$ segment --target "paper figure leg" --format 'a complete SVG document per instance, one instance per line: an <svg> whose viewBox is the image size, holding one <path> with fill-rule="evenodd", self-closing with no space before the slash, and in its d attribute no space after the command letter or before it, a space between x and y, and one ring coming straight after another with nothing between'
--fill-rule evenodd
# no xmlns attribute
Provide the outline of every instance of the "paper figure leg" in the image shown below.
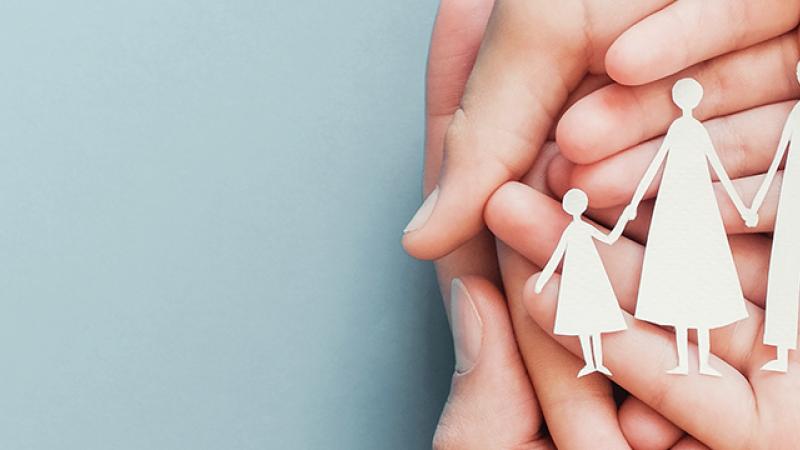
<svg viewBox="0 0 800 450"><path fill-rule="evenodd" d="M780 347L780 346L776 348L777 358L769 362L762 366L762 370L769 371L780 372L784 372L784 373L788 371L788 361L789 349L786 347Z"/></svg>
<svg viewBox="0 0 800 450"><path fill-rule="evenodd" d="M706 375L719 377L722 375L717 370L710 366L709 360L710 358L710 344L709 329L698 329L697 332L698 338L699 360L699 373Z"/></svg>
<svg viewBox="0 0 800 450"><path fill-rule="evenodd" d="M589 374L597 371L592 358L592 352L589 335L583 335L579 336L584 359L585 365L578 373L577 377L579 378Z"/></svg>
<svg viewBox="0 0 800 450"><path fill-rule="evenodd" d="M600 333L596 333L591 338L592 342L594 357L594 361L596 369L600 372L608 376L612 376L612 374L608 368L604 366L603 359L603 355L601 335Z"/></svg>
<svg viewBox="0 0 800 450"><path fill-rule="evenodd" d="M678 365L674 368L668 371L669 374L686 375L688 374L688 329L684 327L675 327L676 334L676 342L678 358Z"/></svg>

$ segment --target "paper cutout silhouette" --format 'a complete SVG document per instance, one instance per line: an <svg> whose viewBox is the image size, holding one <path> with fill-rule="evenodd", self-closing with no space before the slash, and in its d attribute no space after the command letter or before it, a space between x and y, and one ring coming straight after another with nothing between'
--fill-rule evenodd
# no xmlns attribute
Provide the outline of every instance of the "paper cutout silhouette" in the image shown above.
<svg viewBox="0 0 800 450"><path fill-rule="evenodd" d="M703 88L695 79L682 79L675 83L672 93L673 100L684 114L672 123L660 148L647 170L623 216L633 221L638 206L661 166L666 161L663 176L654 209L644 259L635 318L675 329L679 364L668 373L688 375L688 328L697 329L699 353L699 373L707 375L720 376L709 364L710 345L709 330L727 325L747 317L744 299L708 168L709 163L744 220L752 222L755 215L745 207L729 178L702 123L693 117L692 112L702 99Z"/></svg>
<svg viewBox="0 0 800 450"><path fill-rule="evenodd" d="M612 286L593 240L596 239L610 246L620 238L625 222L621 219L608 236L581 218L588 207L588 199L584 191L573 189L565 194L562 208L574 218L565 229L554 252L536 283L535 292L540 293L555 271L562 258L564 259L554 330L555 335L579 336L583 354L585 365L578 373L578 378L594 372L599 372L611 376L611 372L603 364L601 333L620 331L627 328Z"/></svg>
<svg viewBox="0 0 800 450"><path fill-rule="evenodd" d="M753 202L752 210L755 214L761 207L782 161L786 157L783 180L773 236L773 244L769 270L763 343L776 347L777 357L763 366L763 370L783 372L788 371L788 352L797 348L798 318L798 309L800 302L800 202L800 153L796 136L800 139L800 102L792 108L783 130L776 154L768 171L766 177ZM800 63L797 67L797 77L800 82Z"/></svg>

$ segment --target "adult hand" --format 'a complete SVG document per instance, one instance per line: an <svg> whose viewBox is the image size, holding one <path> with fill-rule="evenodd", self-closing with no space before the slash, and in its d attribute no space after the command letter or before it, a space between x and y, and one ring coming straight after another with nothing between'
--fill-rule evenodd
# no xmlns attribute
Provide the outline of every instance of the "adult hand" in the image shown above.
<svg viewBox="0 0 800 450"><path fill-rule="evenodd" d="M679 115L669 93L676 80L687 77L696 78L705 88L704 98L694 112L695 117L704 121L732 179L764 173L771 164L786 118L800 93L794 68L800 58L799 31L793 31L751 47L731 53L691 67L673 76L640 86L608 85L582 98L566 111L557 126L556 139L562 155L553 162L551 186L556 192L576 186L586 191L594 207L608 207L627 203L643 172L660 146L660 138ZM647 196L654 197L656 183Z"/></svg>
<svg viewBox="0 0 800 450"><path fill-rule="evenodd" d="M674 365L674 335L663 328L635 320L627 314L628 331L604 335L604 357L616 383L698 440L712 448L780 448L791 442L800 442L800 435L796 423L800 410L796 400L800 394L800 367L796 355L792 354L789 373L784 375L760 371L761 366L773 357L774 349L762 345L762 325L767 284L762 269L768 265L771 240L763 235L731 236L731 247L747 302L749 318L712 332L713 365L724 374L721 379L707 377L694 373L688 376L667 375L666 370ZM540 296L533 291L536 275L569 219L554 200L520 183L509 183L492 197L487 209L487 221L497 236L530 261L528 267L523 267L524 259L503 264L503 275L514 279L505 282L528 286L520 287L529 315L546 330L552 330L558 289L555 278ZM630 270L641 266L644 248L636 242L623 239L614 247L599 248L623 309L633 313L638 288L639 270ZM553 336L576 356L582 354L576 338ZM681 293L677 285L675 295L692 295L691 291Z"/></svg>
<svg viewBox="0 0 800 450"><path fill-rule="evenodd" d="M657 0L629 2L610 2L606 0L575 0L556 2L545 0L498 0L484 37L476 41L472 34L464 42L473 45L457 58L464 62L477 53L477 42L482 41L476 63L458 66L459 76L470 77L462 96L456 88L450 100L458 107L438 109L434 113L438 122L447 123L443 167L431 164L433 184L427 186L428 197L406 229L404 244L409 253L419 258L434 259L449 253L483 229L482 213L487 199L503 182L520 177L529 170L556 119L572 93L576 92L587 71L596 74L608 73L622 82L638 83L658 78L714 56L749 46L792 29L800 17L800 0L767 0L756 3L745 0L715 0L708 2ZM581 153L597 142L602 147L617 147L632 132L615 128L604 134L592 132L592 139L586 138L577 119L574 127L559 128L559 141L566 152ZM645 121L653 112L646 110L622 125ZM444 0L441 8L450 8L456 0ZM602 105L607 109L616 109L614 102ZM471 72L460 71L465 66L471 67ZM602 144L604 138L614 144Z"/></svg>
<svg viewBox="0 0 800 450"><path fill-rule="evenodd" d="M553 448L552 442L542 430L543 420L516 343L505 301L497 288L484 279L475 276L452 280L449 317L453 334L456 357L456 370L453 376L451 391L434 436L433 448L438 450L501 449L536 449Z"/></svg>
<svg viewBox="0 0 800 450"><path fill-rule="evenodd" d="M542 412L547 419L550 438L560 448L625 448L627 444L621 430L610 383L602 376L590 376L578 381L575 377L579 361L544 332L527 314L521 302L521 288L506 287L512 294L508 305L515 333L521 342L518 352L522 354L523 367L532 377L527 388L520 382L519 361L506 355L513 353L504 337L506 333L502 315L493 308L498 295L485 282L467 276L473 274L499 283L496 252L493 238L485 231L435 263L446 304L462 291L451 288L454 277L464 280L456 286L465 286L475 304L486 333L490 350L473 352L474 369L465 371L465 350L456 350L461 353L453 385L453 390L436 437L438 447L450 445L454 448L473 448L452 433L463 411L471 411L470 424L475 424L475 443L483 443L488 436L480 429L485 425L500 426L489 411L475 411L475 400L500 394L493 380L502 378L512 383L521 402L505 397L510 408L518 412L525 410L529 416L506 420L508 428L499 434L504 442L545 443L540 432L543 428ZM432 40L428 68L428 79L425 190L432 192L443 156L444 136L452 115L457 108L492 6L491 0L443 1L438 14ZM628 402L628 415L638 421L636 428L649 438L658 439L680 431L640 403ZM547 161L555 154L552 145L529 176L543 190ZM598 80L589 77L578 91L585 93L597 85ZM531 393L531 380L538 393L542 411ZM490 305L484 313L482 302L485 297ZM535 430L520 423L517 419L526 420ZM451 321L460 314L450 313ZM497 448L490 444L481 448Z"/></svg>

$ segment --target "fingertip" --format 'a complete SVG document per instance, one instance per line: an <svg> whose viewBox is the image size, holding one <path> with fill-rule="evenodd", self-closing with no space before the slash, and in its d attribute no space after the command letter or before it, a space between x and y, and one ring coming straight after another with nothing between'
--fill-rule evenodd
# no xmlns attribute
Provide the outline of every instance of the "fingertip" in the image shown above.
<svg viewBox="0 0 800 450"><path fill-rule="evenodd" d="M620 84L628 86L642 85L662 78L670 73L663 73L662 66L667 57L658 45L664 40L660 30L652 36L650 23L653 18L658 19L657 15L636 24L626 31L613 42L607 51L605 58L605 65L607 73L611 79Z"/></svg>
<svg viewBox="0 0 800 450"><path fill-rule="evenodd" d="M584 163L591 162L594 156L593 151L598 141L595 137L604 132L605 126L598 118L598 111L603 114L602 107L597 105L598 91L578 101L564 112L556 127L555 139L563 156L574 163Z"/></svg>
<svg viewBox="0 0 800 450"><path fill-rule="evenodd" d="M571 188L571 182L572 174L575 164L565 158L559 154L552 159L547 170L547 178L548 186L554 195L560 198Z"/></svg>
<svg viewBox="0 0 800 450"><path fill-rule="evenodd" d="M524 305L528 315L540 324L547 319L553 308L553 301L557 295L558 289L557 285L559 276L555 273L546 285L545 285L540 293L536 293L535 285L542 275L542 272L538 272L530 277L526 282L523 288L522 296Z"/></svg>
<svg viewBox="0 0 800 450"><path fill-rule="evenodd" d="M630 39L627 32L621 35L609 48L606 54L605 61L605 65L607 73L611 79L620 84L630 86L643 84L641 75L639 70L639 62L636 57L631 57L639 46L639 43Z"/></svg>
<svg viewBox="0 0 800 450"><path fill-rule="evenodd" d="M620 173L610 169L603 163L591 165L576 165L572 171L571 181L573 186L582 190L586 193L589 199L590 207L602 209L621 205L626 202L632 193L627 192L625 185L621 185L619 175L615 176L609 174Z"/></svg>
<svg viewBox="0 0 800 450"><path fill-rule="evenodd" d="M670 448L684 435L683 431L661 415L634 397L628 397L622 404L619 410L619 423L624 436L633 449L661 449Z"/></svg>
<svg viewBox="0 0 800 450"><path fill-rule="evenodd" d="M576 164L589 164L602 160L626 147L626 133L620 131L625 127L631 126L630 122L637 114L637 104L629 88L617 85L608 85L581 99L566 111L559 123L556 133L556 141L564 157Z"/></svg>
<svg viewBox="0 0 800 450"><path fill-rule="evenodd" d="M525 194L530 188L522 183L514 181L505 183L499 188L495 192L489 199L484 210L484 220L490 230L493 230L505 228L509 223L510 213L516 211L526 208Z"/></svg>
<svg viewBox="0 0 800 450"><path fill-rule="evenodd" d="M402 245L408 254L422 260L433 260L441 258L451 253L480 232L484 226L482 213L487 197L479 187L471 186L472 190L459 188L464 184L460 181L443 182L427 196L403 232Z"/></svg>

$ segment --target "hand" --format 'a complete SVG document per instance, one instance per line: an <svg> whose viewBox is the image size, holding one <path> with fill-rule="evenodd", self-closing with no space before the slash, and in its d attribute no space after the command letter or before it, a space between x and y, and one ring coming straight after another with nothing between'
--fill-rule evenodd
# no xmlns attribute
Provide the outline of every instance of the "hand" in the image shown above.
<svg viewBox="0 0 800 450"><path fill-rule="evenodd" d="M711 448L779 448L800 440L800 430L795 426L794 418L800 415L800 373L798 355L791 353L789 373L784 375L769 374L760 370L763 364L774 357L774 348L762 346L761 337L766 285L761 269L768 265L772 239L758 234L731 236L730 241L738 272L745 275L741 281L748 304L749 318L712 332L712 348L717 352L710 363L724 374L721 379L713 379L694 373L686 377L676 377L665 372L674 365L674 335L661 327L634 320L629 314L635 310L639 278L637 272L630 269L642 265L643 247L636 242L625 239L617 246L598 248L630 325L629 330L604 337L604 349L607 365L614 374L614 380L630 393L674 423L680 423L687 433ZM500 188L490 201L487 222L499 239L522 253L518 261L500 261L506 285L520 286L550 257L545 250L554 245L567 221L558 202L515 182ZM552 329L558 290L554 287L537 296L528 285L523 301L530 317L548 332ZM552 336L576 355L580 355L580 348L575 337ZM680 285L676 283L676 295L693 295L689 292L680 292ZM527 266L514 270L512 265L521 265L530 260ZM667 442L662 448L668 448L675 444Z"/></svg>
<svg viewBox="0 0 800 450"><path fill-rule="evenodd" d="M747 227L754 228L758 225L759 219L758 213L752 210L746 210L742 216L742 217L745 222Z"/></svg>
<svg viewBox="0 0 800 450"><path fill-rule="evenodd" d="M524 365L518 350L505 300L497 289L486 280L474 277L467 277L453 283L450 304L450 320L453 331L456 356L456 371L453 377L451 391L435 433L433 445L434 450L465 449L535 448L552 448L552 442L547 436L539 432L543 419Z"/></svg>
<svg viewBox="0 0 800 450"><path fill-rule="evenodd" d="M521 301L522 285L505 284L505 288L509 293L508 304L516 335L520 340L517 351L508 351L516 359L522 353L522 360L539 395L538 402L525 387L511 382L513 398L500 389L509 380L518 380L519 371L507 363L492 369L498 358L480 353L475 368L467 373L454 376L452 393L436 434L436 448L504 448L498 444L531 440L535 443L548 443L538 439L544 431L540 408L548 413L547 431L556 446L568 448L627 448L609 380L601 376L590 376L579 380L575 378L581 362L557 343L527 316ZM443 156L444 135L457 107L491 8L492 0L446 0L441 3L432 39L428 71L425 186L428 193L433 189ZM494 237L485 231L435 263L444 298L450 298L451 279L470 273L500 283ZM640 402L630 398L625 404L626 417L647 428L661 430L650 434L651 438L681 432ZM557 151L553 144L545 147L528 176L540 189L544 189L547 164ZM515 415L475 411L474 402L491 397L505 400ZM507 329L504 321L494 328L496 313L483 313L484 305L476 305L477 312L482 315L486 333ZM494 298L489 289L477 288L487 293L473 292L472 284L465 276L463 282L477 301ZM487 336L487 346L503 348L505 341ZM581 92L589 92L597 82L596 77L588 77ZM487 433L497 431L495 442L483 446ZM459 427L459 418L471 413L464 427ZM476 440L473 447L463 441L459 435ZM520 403L528 403L528 417L524 417ZM502 376L503 384L493 382ZM583 425L576 425L577 417Z"/></svg>
<svg viewBox="0 0 800 450"><path fill-rule="evenodd" d="M798 31L793 31L757 45L722 56L665 79L641 86L625 86L614 84L601 88L577 102L565 112L558 125L557 137L563 156L555 159L551 165L551 186L558 195L577 185L588 194L595 208L608 208L624 204L631 196L661 143L659 138L676 118L669 92L677 78L693 77L707 86L703 100L695 112L700 120L711 118L704 123L717 147L722 162L739 192L756 192L760 186L757 181L743 178L766 172L775 152L773 140L780 135L788 113L800 95L800 85L787 67L795 67L800 49ZM657 191L655 185L645 194L645 200L654 198ZM724 89L716 88L719 79L729 80ZM747 92L746 96L729 96L728 91ZM721 201L720 207L729 208L728 201Z"/></svg>
<svg viewBox="0 0 800 450"><path fill-rule="evenodd" d="M643 83L666 76L711 57L749 46L792 29L797 24L799 0L765 0L755 9L748 0L714 1L712 7L703 2L670 2L663 0L647 0L635 2L610 2L606 0L582 0L571 2L554 2L547 0L497 0L485 37L471 31L483 20L486 2L472 0L464 8L472 8L461 22L449 22L448 29L438 28L433 39L448 32L457 37L441 48L462 47L460 53L431 49L431 60L456 55L455 75L429 67L428 89L441 91L453 76L458 77L458 87L447 92L442 103L429 102L429 116L448 126L435 145L442 145L447 158L436 158L428 168L428 193L438 181L439 190L425 202L404 233L403 243L410 255L433 260L451 252L484 228L482 213L489 197L502 183L519 177L529 171L563 106L586 94L580 86L585 73L607 74L626 83ZM615 146L629 138L638 121L653 121L673 112L672 105L649 119L653 111L636 111L636 118L610 130L597 125L598 119L572 116L574 127L565 127L566 115L559 125L557 135L566 155L575 155L575 142L582 135L592 134L591 145ZM782 66L765 77L741 76L743 80L787 79ZM782 92L785 81L760 85L760 91ZM728 102L729 109L752 100L746 94ZM604 150L587 150L586 160L595 161ZM446 9L463 0L444 0L441 7ZM592 130L575 132L581 121ZM633 104L635 96L615 104ZM635 137L653 133L652 126ZM744 65L744 70L751 70L753 63Z"/></svg>

